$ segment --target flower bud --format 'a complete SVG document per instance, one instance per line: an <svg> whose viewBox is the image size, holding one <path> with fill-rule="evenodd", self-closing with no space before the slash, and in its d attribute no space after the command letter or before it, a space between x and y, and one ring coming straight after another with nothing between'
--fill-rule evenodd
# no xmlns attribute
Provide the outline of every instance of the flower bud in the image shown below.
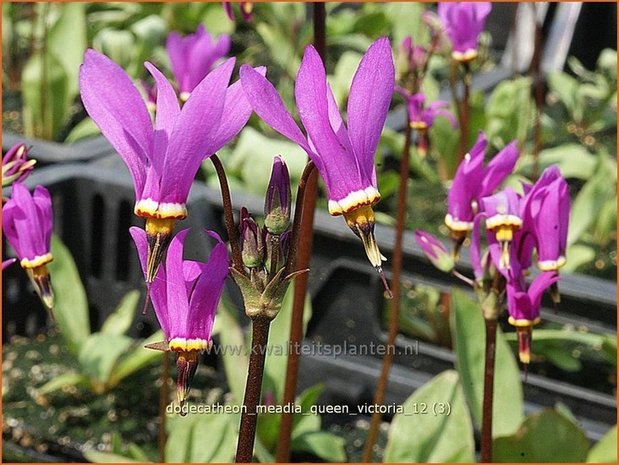
<svg viewBox="0 0 619 465"><path fill-rule="evenodd" d="M250 215L244 206L241 210L240 225L242 260L244 265L248 268L256 268L263 265L265 257L265 248L263 235L258 225Z"/></svg>
<svg viewBox="0 0 619 465"><path fill-rule="evenodd" d="M274 158L273 166L266 197L264 210L265 216L264 224L268 232L275 235L279 235L286 231L290 225L291 195L290 180L288 170L284 161L279 155Z"/></svg>
<svg viewBox="0 0 619 465"><path fill-rule="evenodd" d="M2 162L2 183L3 187L10 185L14 182L19 181L23 181L31 172L36 161L35 159L28 160L28 150L24 144L17 144L10 148L3 157Z"/></svg>
<svg viewBox="0 0 619 465"><path fill-rule="evenodd" d="M422 249L424 253L436 268L444 272L451 272L454 268L455 264L452 256L438 239L432 235L424 231L415 231L415 239L417 243Z"/></svg>

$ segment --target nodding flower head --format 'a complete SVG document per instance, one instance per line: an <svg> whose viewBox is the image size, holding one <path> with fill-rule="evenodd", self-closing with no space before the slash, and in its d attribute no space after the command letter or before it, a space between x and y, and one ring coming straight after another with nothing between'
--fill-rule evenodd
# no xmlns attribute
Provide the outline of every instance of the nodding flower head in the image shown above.
<svg viewBox="0 0 619 465"><path fill-rule="evenodd" d="M253 2L238 2L243 20L246 22L251 22L253 19L253 6L254 8ZM232 2L223 2L224 9L230 20L235 21L235 15L232 6Z"/></svg>
<svg viewBox="0 0 619 465"><path fill-rule="evenodd" d="M455 264L453 258L441 241L440 241L430 233L420 230L415 232L415 239L417 243L421 248L424 253L436 268L445 272L451 272L454 268Z"/></svg>
<svg viewBox="0 0 619 465"><path fill-rule="evenodd" d="M150 288L150 295L156 315L165 336L164 349L177 352L177 399L181 405L185 402L198 364L200 353L209 348L212 343L211 336L216 312L223 290L225 280L228 275L229 258L226 246L218 235L210 230L206 232L217 241L206 263L183 259L184 241L189 230L182 230L171 240L166 258ZM146 233L138 227L131 227L130 232L136 245L144 274L146 275L148 245Z"/></svg>
<svg viewBox="0 0 619 465"><path fill-rule="evenodd" d="M159 70L147 61L145 65L154 78L157 89L156 117L153 125L145 102L125 71L107 57L93 50L87 50L80 72L80 89L83 103L90 116L125 162L133 179L136 197L135 214L146 219L146 229L149 244L147 282L152 282L170 241L176 221L187 216L186 204L191 184L202 162L230 141L246 123L252 110L239 82L228 86L235 62L235 58L230 58L206 76L193 90L190 97L181 109L177 96L171 85ZM265 73L264 68L256 73Z"/></svg>
<svg viewBox="0 0 619 465"><path fill-rule="evenodd" d="M4 187L10 185L15 182L20 182L25 180L27 176L31 173L36 162L34 159L28 159L28 150L25 144L21 143L13 146L6 152L2 159L2 186Z"/></svg>
<svg viewBox="0 0 619 465"><path fill-rule="evenodd" d="M37 186L32 194L28 190L22 183L17 182L12 185L12 196L2 208L2 220L3 230L9 243L15 251L22 267L27 273L45 307L51 311L53 307L54 297L49 273L46 265L53 260L51 252L51 238L53 223L53 217L51 197L47 189L41 186Z"/></svg>
<svg viewBox="0 0 619 465"><path fill-rule="evenodd" d="M521 200L518 194L512 188L507 188L493 195L482 198L482 207L486 215L486 226L489 231L495 235L497 241L501 244L502 250L501 258L499 268L509 268L510 264L509 246L514 236L514 232L521 229L523 225L523 220L521 216Z"/></svg>
<svg viewBox="0 0 619 465"><path fill-rule="evenodd" d="M540 319L540 309L543 292L559 280L559 276L554 272L544 272L537 276L528 287L528 289L523 277L519 276L512 279L508 279L506 287L508 312L510 316L508 320L511 325L515 326L518 334L519 356L521 362L525 364L530 363L530 357L531 335L533 326L539 323Z"/></svg>
<svg viewBox="0 0 619 465"><path fill-rule="evenodd" d="M181 100L185 102L194 89L216 65L218 61L224 58L229 52L231 44L230 36L222 34L216 40L206 30L202 23L194 33L183 37L176 32L172 32L167 36L166 49L169 57L173 75L178 85Z"/></svg>
<svg viewBox="0 0 619 465"><path fill-rule="evenodd" d="M447 110L449 103L445 101L439 100L433 102L426 106L426 96L422 93L418 93L411 95L400 92L405 98L407 102L408 117L410 126L420 132L427 131L433 124L435 119L440 116L444 117L449 121L453 128L457 127L456 119L452 113Z"/></svg>
<svg viewBox="0 0 619 465"><path fill-rule="evenodd" d="M303 134L285 107L281 98L271 83L247 66L242 66L240 73L244 90L255 112L268 124L283 135L295 142L306 151L321 175L327 188L329 212L333 215L344 215L349 226L361 238L370 262L381 272L382 256L379 251L374 236L374 214L371 207L381 198L377 188L374 156L390 104L395 82L395 74L390 45L387 38L381 38L372 44L362 59L353 79L347 105L347 127L343 121L327 79L324 64L313 46L306 47L295 85L295 97L300 119L307 133Z"/></svg>
<svg viewBox="0 0 619 465"><path fill-rule="evenodd" d="M458 167L448 194L448 211L445 221L455 240L462 241L472 228L475 214L480 211L480 203L482 198L492 194L495 190L512 171L518 158L518 152L515 141L511 142L496 155L487 166L484 166L484 156L487 145L487 141L485 136L481 131L477 140Z"/></svg>
<svg viewBox="0 0 619 465"><path fill-rule="evenodd" d="M452 44L452 56L454 60L465 63L469 62L475 59L478 55L477 46L479 36L484 29L485 21L491 10L492 6L491 2L439 2L438 9L438 13L446 33Z"/></svg>
<svg viewBox="0 0 619 465"><path fill-rule="evenodd" d="M538 267L543 271L556 271L566 263L565 254L566 250L570 209L570 202L568 185L556 165L551 165L542 174L525 199L525 215L530 224L535 237L538 259Z"/></svg>
<svg viewBox="0 0 619 465"><path fill-rule="evenodd" d="M257 268L263 266L265 259L265 242L263 233L261 229L245 207L242 207L240 215L240 228L241 250L243 264L248 268Z"/></svg>

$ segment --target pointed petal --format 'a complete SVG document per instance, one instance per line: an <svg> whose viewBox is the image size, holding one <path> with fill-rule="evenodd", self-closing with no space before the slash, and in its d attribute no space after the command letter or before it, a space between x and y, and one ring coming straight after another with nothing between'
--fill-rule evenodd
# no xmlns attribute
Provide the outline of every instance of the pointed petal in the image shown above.
<svg viewBox="0 0 619 465"><path fill-rule="evenodd" d="M129 77L119 66L104 55L90 49L85 52L84 62L80 69L80 90L83 103L89 115L101 130L103 134L118 152L128 167L135 184L136 196L139 197L145 181L145 170L152 147L152 126L149 114L145 104L139 92Z"/></svg>
<svg viewBox="0 0 619 465"><path fill-rule="evenodd" d="M191 184L202 161L220 148L215 145L215 138L220 124L227 89L231 74L234 67L235 59L231 58L208 75L192 92L188 100L185 104L177 120L171 135L166 153L161 183L162 202L185 203Z"/></svg>
<svg viewBox="0 0 619 465"><path fill-rule="evenodd" d="M485 196L491 194L513 170L518 159L519 153L517 148L516 141L513 141L502 149L490 162L485 170L484 177L482 182L481 193L480 195Z"/></svg>
<svg viewBox="0 0 619 465"><path fill-rule="evenodd" d="M325 71L321 58L311 44L306 49L297 77L295 87L295 97L301 120L307 131L308 136L322 159L323 167L321 174L329 192L329 199L340 200L346 197L350 192L362 190L372 185L370 179L363 175L359 165L360 160L345 146L341 144L332 127L329 118L326 77Z"/></svg>
<svg viewBox="0 0 619 465"><path fill-rule="evenodd" d="M229 272L229 259L226 244L214 233L209 231L210 235L218 240L218 244L212 250L208 261L196 284L190 300L189 309L189 314L187 320L186 337L210 340L216 311L220 299L223 291L225 281Z"/></svg>
<svg viewBox="0 0 619 465"><path fill-rule="evenodd" d="M38 214L38 220L46 249L50 251L51 245L51 237L53 226L53 215L51 195L45 187L39 185L34 189L33 198Z"/></svg>
<svg viewBox="0 0 619 465"><path fill-rule="evenodd" d="M379 39L371 45L362 60L353 78L348 101L347 112L348 130L350 139L355 152L365 170L369 172L369 166L373 169L374 155L384 124L394 90L395 73L391 49L389 41L387 37Z"/></svg>
<svg viewBox="0 0 619 465"><path fill-rule="evenodd" d="M170 338L181 337L187 337L183 332L188 315L189 309L189 295L187 289L183 271L183 259L184 241L190 229L186 229L178 232L172 240L168 249L165 264L167 280L167 314L170 325Z"/></svg>
<svg viewBox="0 0 619 465"><path fill-rule="evenodd" d="M215 145L221 147L225 145L237 135L246 124L252 112L252 108L244 92L241 81L238 80L228 88L226 94L223 113L220 125L215 140ZM253 68L263 77L266 73L266 67Z"/></svg>
<svg viewBox="0 0 619 465"><path fill-rule="evenodd" d="M243 65L240 69L240 79L246 96L254 111L270 126L275 130L289 139L296 143L305 150L317 165L316 156L309 146L308 142L290 114L285 107L283 102L277 91L269 81L257 71L247 65Z"/></svg>
<svg viewBox="0 0 619 465"><path fill-rule="evenodd" d="M560 277L557 273L552 271L542 273L535 278L529 287L528 294L531 300L534 309L539 309L541 304L541 300L543 295L543 292L555 282L559 281Z"/></svg>

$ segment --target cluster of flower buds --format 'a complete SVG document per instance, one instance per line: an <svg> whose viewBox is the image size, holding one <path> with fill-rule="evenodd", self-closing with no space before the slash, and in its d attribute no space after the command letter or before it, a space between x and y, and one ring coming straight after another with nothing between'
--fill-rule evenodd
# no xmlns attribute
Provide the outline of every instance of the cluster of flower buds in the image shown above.
<svg viewBox="0 0 619 465"><path fill-rule="evenodd" d="M264 226L260 226L244 206L241 210L239 223L241 256L244 269L242 272L233 268L232 275L241 290L248 316L273 319L279 311L284 294L290 281L296 274L290 273L288 259L291 252L291 191L289 174L285 163L280 156L275 156L264 205Z"/></svg>
<svg viewBox="0 0 619 465"><path fill-rule="evenodd" d="M567 183L556 166L549 166L535 184L522 183L518 192L509 187L495 193L496 189L513 169L518 153L514 143L507 146L484 168L483 155L486 145L486 138L482 135L458 168L449 193L446 223L452 232L455 245L452 255L436 238L424 232L416 232L417 242L436 267L447 272L454 271L460 246L471 231L471 260L475 277L474 285L485 319L497 319L502 305L506 300L510 324L516 327L519 345L519 357L522 363L529 364L532 327L540 322L540 310L543 293L549 288L554 304L559 302L558 286L559 268L564 265L569 220L570 202ZM537 266L541 272L528 284L527 280L535 253L537 257ZM487 244L487 250L482 250L482 243ZM485 241L482 227L485 222Z"/></svg>
<svg viewBox="0 0 619 465"><path fill-rule="evenodd" d="M2 225L7 241L13 248L22 267L26 272L42 302L48 311L53 311L54 297L47 264L53 260L51 252L51 239L53 220L51 197L47 189L41 186L37 186L32 194L22 182L30 173L36 161L28 158L28 151L23 143L12 147L4 156L2 162L3 187L11 185L11 199L3 199L2 216ZM18 260L14 259L3 260L3 269Z"/></svg>

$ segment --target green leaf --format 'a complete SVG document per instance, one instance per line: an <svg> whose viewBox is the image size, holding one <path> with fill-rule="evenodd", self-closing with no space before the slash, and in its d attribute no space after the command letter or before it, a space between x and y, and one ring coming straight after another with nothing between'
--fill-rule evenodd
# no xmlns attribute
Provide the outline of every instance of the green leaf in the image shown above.
<svg viewBox="0 0 619 465"><path fill-rule="evenodd" d="M531 80L528 76L500 82L490 96L486 108L486 132L489 142L498 147L503 147L515 138L520 144L524 143L533 120L533 101L531 97Z"/></svg>
<svg viewBox="0 0 619 465"><path fill-rule="evenodd" d="M63 67L67 78L67 85L68 99L72 101L79 91L78 83L79 75L79 68L83 61L85 51L87 47L85 4L76 2L63 4L60 16L56 22L49 31L47 39L47 49L48 53L54 56Z"/></svg>
<svg viewBox="0 0 619 465"><path fill-rule="evenodd" d="M117 385L124 378L134 373L151 364L162 356L162 352L157 350L147 349L143 346L152 343L162 341L164 338L162 331L158 331L146 339L138 342L136 347L128 352L119 360L107 382L109 388Z"/></svg>
<svg viewBox="0 0 619 465"><path fill-rule="evenodd" d="M62 65L53 55L47 54L44 60L41 54L37 53L29 59L23 69L22 76L23 117L25 136L54 140L64 123L71 102L69 92L69 80L67 74Z"/></svg>
<svg viewBox="0 0 619 465"><path fill-rule="evenodd" d="M193 447L192 443L193 439L193 429L196 422L200 420L200 415L189 415L183 416L177 415L167 416L166 427L168 435L165 447L165 454L166 462L171 463L179 463L190 462L190 455Z"/></svg>
<svg viewBox="0 0 619 465"><path fill-rule="evenodd" d="M590 263L595 259L596 253L594 248L583 244L578 243L572 245L567 248L566 257L567 261L563 269L566 272L573 272L581 266Z"/></svg>
<svg viewBox="0 0 619 465"><path fill-rule="evenodd" d="M290 40L285 34L269 24L261 22L256 25L256 30L264 43L270 52L270 57L287 73L289 77L294 79L300 64L300 58Z"/></svg>
<svg viewBox="0 0 619 465"><path fill-rule="evenodd" d="M140 462L149 462L151 461L147 454L140 447L133 443L128 444L128 454L130 458L136 460Z"/></svg>
<svg viewBox="0 0 619 465"><path fill-rule="evenodd" d="M134 290L126 294L122 299L120 303L113 313L108 316L101 328L102 333L113 335L122 335L127 332L134 320L136 309L140 296L140 291Z"/></svg>
<svg viewBox="0 0 619 465"><path fill-rule="evenodd" d="M236 445L236 439L234 431L239 419L239 415L227 414L219 414L213 413L205 415L203 414L197 415L198 419L193 426L190 455L188 462L197 463L208 463L213 462L213 457L219 454L219 459L223 461L229 462L233 461ZM233 424L234 428L230 428Z"/></svg>
<svg viewBox="0 0 619 465"><path fill-rule="evenodd" d="M419 3L405 2L392 2L382 5L385 13L392 23L392 30L393 44L394 48L398 46L406 36L411 35L415 44L424 45L427 41L429 35L421 20L421 16L425 10L425 6Z"/></svg>
<svg viewBox="0 0 619 465"><path fill-rule="evenodd" d="M68 386L83 385L87 385L89 381L88 377L82 374L78 373L65 373L54 378L49 381L39 388L37 390L39 394L45 395L62 388Z"/></svg>
<svg viewBox="0 0 619 465"><path fill-rule="evenodd" d="M97 33L93 40L93 48L105 54L124 69L130 68L133 58L135 39L132 33L126 30L117 30L110 28L104 28Z"/></svg>
<svg viewBox="0 0 619 465"><path fill-rule="evenodd" d="M483 393L483 382L485 355L485 323L479 306L464 293L454 289L452 293L452 307L451 322L452 338L456 355L456 367L460 375L462 385L476 425L481 428ZM513 434L521 424L523 417L523 393L520 372L513 354L501 331L497 328L494 390L493 437Z"/></svg>
<svg viewBox="0 0 619 465"><path fill-rule="evenodd" d="M54 259L48 266L53 285L55 303L53 312L56 324L71 351L76 355L80 350L82 345L90 334L89 313L85 290L79 276L77 269L70 252L57 236L52 235L51 250Z"/></svg>
<svg viewBox="0 0 619 465"><path fill-rule="evenodd" d="M570 112L574 112L576 105L575 97L578 86L578 81L566 73L562 72L553 72L548 75L548 84L551 91L557 94L557 95L561 101Z"/></svg>
<svg viewBox="0 0 619 465"><path fill-rule="evenodd" d="M64 143L74 143L80 140L94 137L101 134L99 129L91 118L87 117L78 123L69 133L65 139Z"/></svg>
<svg viewBox="0 0 619 465"><path fill-rule="evenodd" d="M122 335L99 333L95 333L90 335L81 348L79 355L79 361L82 367L82 371L93 379L96 383L106 384L115 365L120 356L130 347L133 342L132 338Z"/></svg>
<svg viewBox="0 0 619 465"><path fill-rule="evenodd" d="M543 462L582 462L586 459L589 448L589 444L584 432L565 416L551 409L547 409L541 412L527 417L516 434L510 436L495 438L493 446L493 461L498 462L516 462L520 463Z"/></svg>
<svg viewBox="0 0 619 465"><path fill-rule="evenodd" d="M587 457L587 462L592 463L617 463L617 426L613 426L601 440L591 448Z"/></svg>
<svg viewBox="0 0 619 465"><path fill-rule="evenodd" d="M245 384L249 363L249 359L246 350L244 335L236 317L236 313L230 302L222 299L219 305L217 315L215 322L214 333L218 334L222 350L221 355L222 356L227 383L233 397L233 401L238 405L242 403L244 396Z"/></svg>
<svg viewBox="0 0 619 465"><path fill-rule="evenodd" d="M416 391L402 405L403 412L395 415L391 424L384 458L385 462L472 462L474 458L473 428L457 372L448 370L435 377ZM444 407L448 411L440 412Z"/></svg>
<svg viewBox="0 0 619 465"><path fill-rule="evenodd" d="M226 169L234 172L238 172L245 185L245 190L262 196L266 191L270 177L273 157L279 154L285 161L289 170L292 184L298 182L307 160L307 155L297 144L280 139L270 138L250 127L246 127L241 133L237 144L231 155L226 161Z"/></svg>
<svg viewBox="0 0 619 465"><path fill-rule="evenodd" d="M345 439L325 431L316 431L305 433L292 439L291 450L298 451L309 452L319 457L328 462L346 462L345 443Z"/></svg>
<svg viewBox="0 0 619 465"><path fill-rule="evenodd" d="M582 188L576 197L572 205L570 217L568 237L567 244L572 245L591 226L598 217L599 211L594 206L603 204L614 195L616 197L616 190L615 183L612 182L614 173L608 167L605 160L601 159L595 174Z"/></svg>
<svg viewBox="0 0 619 465"><path fill-rule="evenodd" d="M93 463L135 463L144 462L141 460L135 460L129 457L121 455L105 452L98 451L93 449L94 450L88 450L82 451L87 460Z"/></svg>
<svg viewBox="0 0 619 465"><path fill-rule="evenodd" d="M556 164L565 178L589 179L593 174L595 170L597 162L596 156L592 154L583 146L579 144L569 143L542 150L539 154L539 164L540 172L552 164ZM530 154L521 158L518 162L517 172L530 178L534 163L534 159Z"/></svg>

